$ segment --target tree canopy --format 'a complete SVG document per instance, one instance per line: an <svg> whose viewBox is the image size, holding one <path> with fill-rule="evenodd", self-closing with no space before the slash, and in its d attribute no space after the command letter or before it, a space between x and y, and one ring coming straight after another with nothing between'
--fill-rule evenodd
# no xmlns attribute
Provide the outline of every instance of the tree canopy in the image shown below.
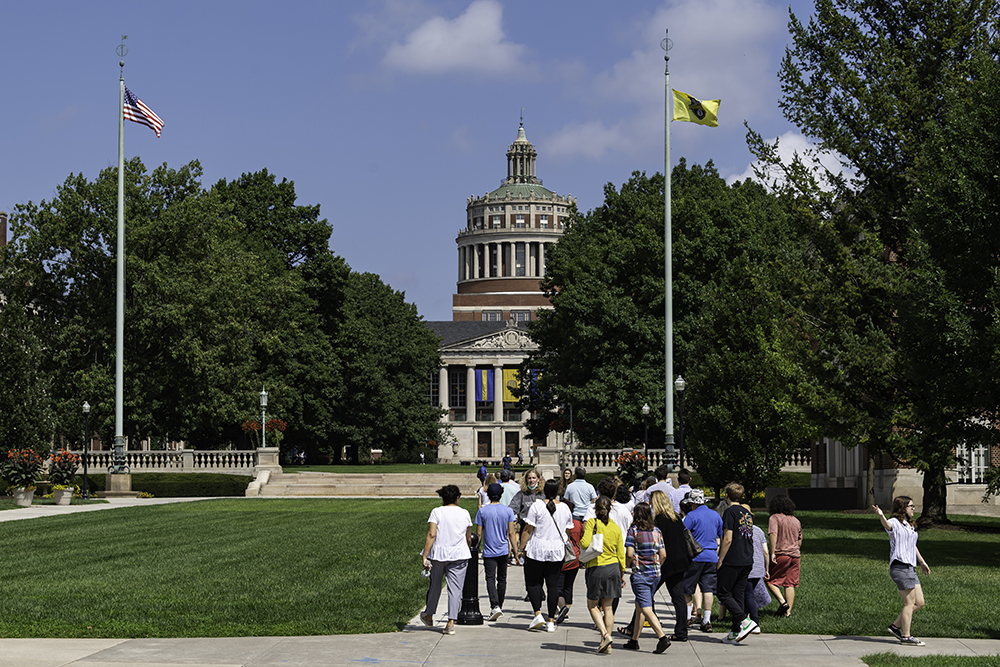
<svg viewBox="0 0 1000 667"><path fill-rule="evenodd" d="M437 348L410 303L374 276L357 274L328 248L332 226L319 216L319 207L298 205L293 184L262 170L203 190L198 161L174 170L164 165L148 172L138 157L125 166L126 231L125 436L157 442L182 440L201 448L247 445L239 425L248 418L259 417L257 395L265 385L270 396L269 410L289 424L285 443L312 451L349 445L382 447L388 456L402 455L433 438L438 415L420 391L397 391L397 387L422 387L427 374L437 367ZM115 250L117 239L117 170L109 167L93 181L73 174L58 188L52 200L17 206L11 219L12 241L3 249L0 283L1 344L16 363L4 364L3 377L12 406L0 415L0 445L46 447L53 437L74 445L82 440L82 402L91 403L91 428L107 443L113 439L114 394ZM408 343L394 347L391 362L376 361L385 348L385 317L396 316L392 336ZM394 406L390 414L378 414L360 406ZM356 362L361 348L373 350L362 367ZM375 373L381 381L365 384L360 374Z"/></svg>

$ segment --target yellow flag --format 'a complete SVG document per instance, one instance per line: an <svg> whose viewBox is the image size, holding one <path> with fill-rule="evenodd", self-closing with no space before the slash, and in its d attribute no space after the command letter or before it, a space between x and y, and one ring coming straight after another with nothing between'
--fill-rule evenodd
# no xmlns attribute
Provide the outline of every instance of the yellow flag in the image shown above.
<svg viewBox="0 0 1000 667"><path fill-rule="evenodd" d="M721 100L713 100L701 101L690 95L673 89L674 106L673 120L692 122L712 127L718 127L717 114Z"/></svg>
<svg viewBox="0 0 1000 667"><path fill-rule="evenodd" d="M505 368L503 371L503 401L512 403L518 401L518 398L514 395L513 390L519 389L520 385L518 377L518 369L509 369Z"/></svg>

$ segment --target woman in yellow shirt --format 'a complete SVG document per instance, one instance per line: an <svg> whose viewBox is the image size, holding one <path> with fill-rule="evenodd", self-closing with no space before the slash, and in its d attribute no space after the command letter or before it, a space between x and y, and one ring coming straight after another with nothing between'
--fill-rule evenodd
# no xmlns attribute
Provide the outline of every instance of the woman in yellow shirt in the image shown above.
<svg viewBox="0 0 1000 667"><path fill-rule="evenodd" d="M624 581L626 551L621 530L616 523L610 520L611 500L603 495L596 500L595 507L596 518L587 519L580 541L581 548L588 548L596 533L603 536L603 552L587 563L586 579L587 587L587 607L602 636L597 652L604 654L610 653L612 640L611 636L614 620L612 600L620 597ZM599 605L603 610L603 616L598 609Z"/></svg>

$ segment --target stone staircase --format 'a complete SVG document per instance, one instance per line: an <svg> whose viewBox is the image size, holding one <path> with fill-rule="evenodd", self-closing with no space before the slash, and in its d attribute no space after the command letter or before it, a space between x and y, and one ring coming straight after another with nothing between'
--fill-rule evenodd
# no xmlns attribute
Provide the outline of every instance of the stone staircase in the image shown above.
<svg viewBox="0 0 1000 667"><path fill-rule="evenodd" d="M260 487L259 495L265 497L311 497L334 496L377 497L436 497L436 491L444 485L451 484L458 486L464 497L473 497L480 486L473 469L468 473L391 474L367 473L321 473L315 472L293 473L273 473L265 484Z"/></svg>

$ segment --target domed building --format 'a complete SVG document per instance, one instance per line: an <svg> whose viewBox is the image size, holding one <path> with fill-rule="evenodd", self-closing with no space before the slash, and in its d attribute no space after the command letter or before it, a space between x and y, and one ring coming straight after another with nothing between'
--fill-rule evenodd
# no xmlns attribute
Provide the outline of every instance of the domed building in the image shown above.
<svg viewBox="0 0 1000 667"><path fill-rule="evenodd" d="M447 412L442 419L451 426L452 441L437 444L439 462L498 461L508 452L516 459L520 451L525 461L539 461L539 448L556 446L558 436L553 434L544 442L530 442L524 423L530 414L520 411L511 390L517 386L517 367L536 347L526 333L526 325L539 310L552 307L539 286L544 275L546 250L560 238L576 201L571 195L561 196L544 187L536 172L537 151L526 137L522 121L516 139L507 149L507 173L498 189L467 199L466 224L457 234L458 260L457 292L453 296L453 320L426 323L441 339L442 368L430 381L429 398Z"/></svg>

